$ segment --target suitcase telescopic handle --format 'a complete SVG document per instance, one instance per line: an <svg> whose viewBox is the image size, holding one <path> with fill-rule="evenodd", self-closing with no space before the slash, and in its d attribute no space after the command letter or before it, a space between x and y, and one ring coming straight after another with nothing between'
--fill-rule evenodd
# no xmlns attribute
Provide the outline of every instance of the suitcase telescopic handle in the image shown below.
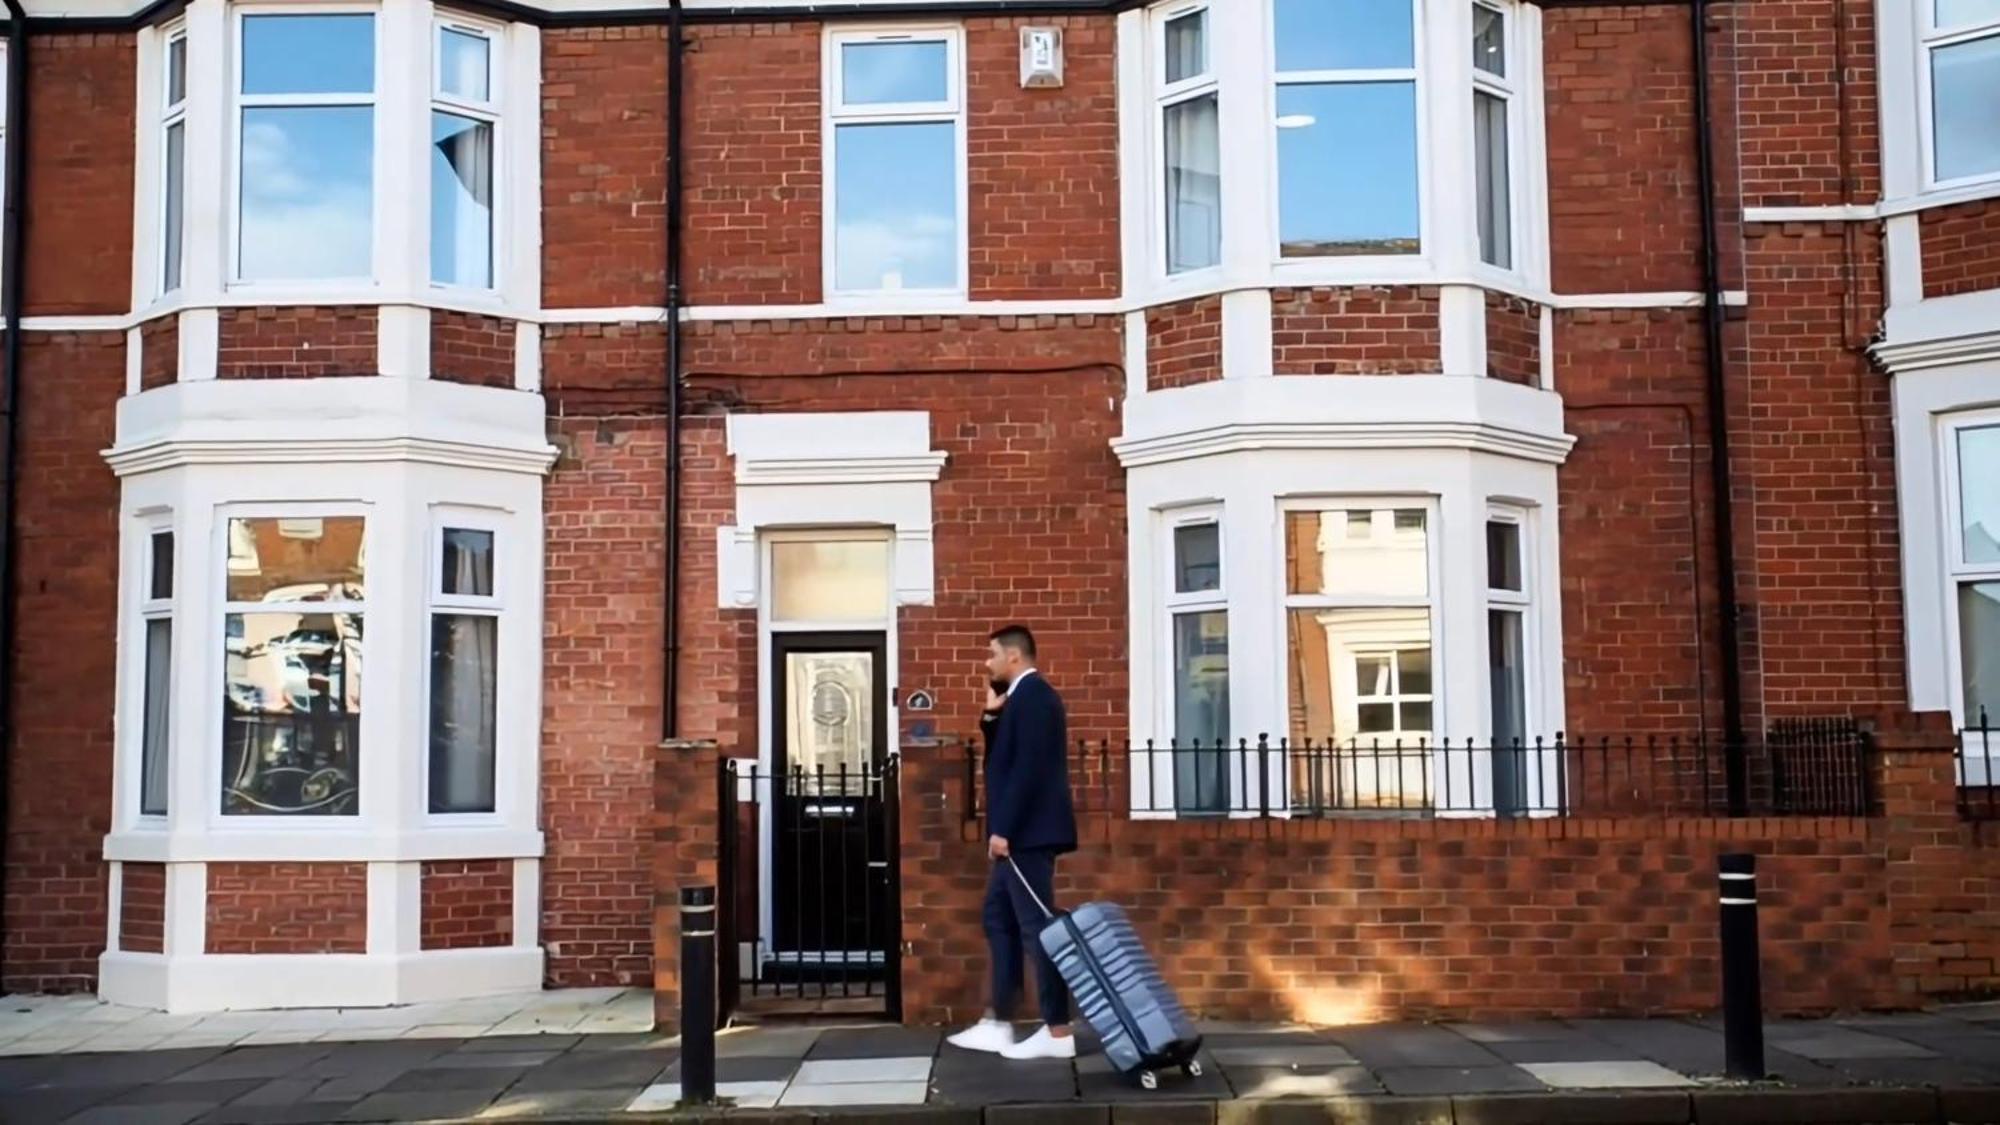
<svg viewBox="0 0 2000 1125"><path fill-rule="evenodd" d="M1036 893L1020 871L1012 856L1005 857L1008 865L1036 905L1048 919L1053 919L1055 915Z"/></svg>

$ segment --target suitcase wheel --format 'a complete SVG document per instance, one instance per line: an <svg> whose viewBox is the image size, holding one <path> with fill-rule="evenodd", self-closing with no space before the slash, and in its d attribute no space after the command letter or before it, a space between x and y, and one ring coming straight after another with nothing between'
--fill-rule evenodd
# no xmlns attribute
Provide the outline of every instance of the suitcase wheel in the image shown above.
<svg viewBox="0 0 2000 1125"><path fill-rule="evenodd" d="M1139 1083L1144 1090L1153 1091L1158 1089L1159 1081L1157 1074L1150 1070L1140 1071L1138 1077Z"/></svg>
<svg viewBox="0 0 2000 1125"><path fill-rule="evenodd" d="M1203 1073L1203 1069L1198 1060L1191 1060L1183 1065L1183 1070L1186 1075L1191 1078L1197 1078L1201 1077Z"/></svg>

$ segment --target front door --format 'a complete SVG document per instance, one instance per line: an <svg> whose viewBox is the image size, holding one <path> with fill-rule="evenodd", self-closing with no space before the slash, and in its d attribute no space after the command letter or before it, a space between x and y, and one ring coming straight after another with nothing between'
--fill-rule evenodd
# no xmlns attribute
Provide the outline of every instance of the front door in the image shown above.
<svg viewBox="0 0 2000 1125"><path fill-rule="evenodd" d="M772 950L779 967L838 983L855 982L882 971L884 946L890 935L890 857L885 853L884 786L895 782L886 770L889 724L885 634L871 633L779 633L772 636L773 793L771 827Z"/></svg>

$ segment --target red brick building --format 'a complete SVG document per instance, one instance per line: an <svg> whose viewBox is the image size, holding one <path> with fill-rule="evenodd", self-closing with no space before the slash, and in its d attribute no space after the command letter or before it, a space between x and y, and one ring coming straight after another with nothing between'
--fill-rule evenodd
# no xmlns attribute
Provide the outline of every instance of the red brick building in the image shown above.
<svg viewBox="0 0 2000 1125"><path fill-rule="evenodd" d="M1994 987L2000 868L1959 816L1961 774L1938 736L2000 700L2000 13L1973 0L1577 4L1564 0L853 0L849 3L33 0L7 24L8 402L5 875L0 984L176 1008L385 1003L547 986L673 983L671 890L728 871L743 964L754 979L808 977L810 942L779 931L845 915L783 851L769 782L718 783L721 760L866 773L858 803L807 802L816 817L883 813L882 762L901 762L897 854L858 853L857 888L886 870L901 934L883 944L910 1019L962 1009L978 948L962 760L934 743L972 728L985 631L1017 618L1038 630L1076 736L1113 747L1077 758L1098 834L1067 886L1128 899L1199 1007L1312 1014L1475 1012L1689 1007L1712 995L1708 871L1727 840L1776 856L1776 987L1786 1007L1886 1004ZM1722 818L1703 774L1695 807L1583 807L1578 758L1493 752L1565 731L1756 744L1781 719L1890 716L1869 768L1877 804L1839 821ZM1345 766L1305 746L1477 744ZM1208 746L1195 755L1128 754L1125 742Z"/></svg>

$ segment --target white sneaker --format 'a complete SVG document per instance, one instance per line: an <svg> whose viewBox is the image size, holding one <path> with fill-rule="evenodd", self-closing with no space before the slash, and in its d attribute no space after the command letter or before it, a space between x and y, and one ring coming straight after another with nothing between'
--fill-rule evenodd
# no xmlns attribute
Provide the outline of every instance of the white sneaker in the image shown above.
<svg viewBox="0 0 2000 1125"><path fill-rule="evenodd" d="M999 1049L1000 1056L1012 1060L1051 1059L1073 1059L1077 1056L1075 1036L1054 1037L1045 1025L1028 1038Z"/></svg>
<svg viewBox="0 0 2000 1125"><path fill-rule="evenodd" d="M990 1053L1003 1053L1014 1046L1015 1038L1012 1026L1008 1023L993 1019L983 1019L974 1025L947 1038L947 1042L962 1049Z"/></svg>

